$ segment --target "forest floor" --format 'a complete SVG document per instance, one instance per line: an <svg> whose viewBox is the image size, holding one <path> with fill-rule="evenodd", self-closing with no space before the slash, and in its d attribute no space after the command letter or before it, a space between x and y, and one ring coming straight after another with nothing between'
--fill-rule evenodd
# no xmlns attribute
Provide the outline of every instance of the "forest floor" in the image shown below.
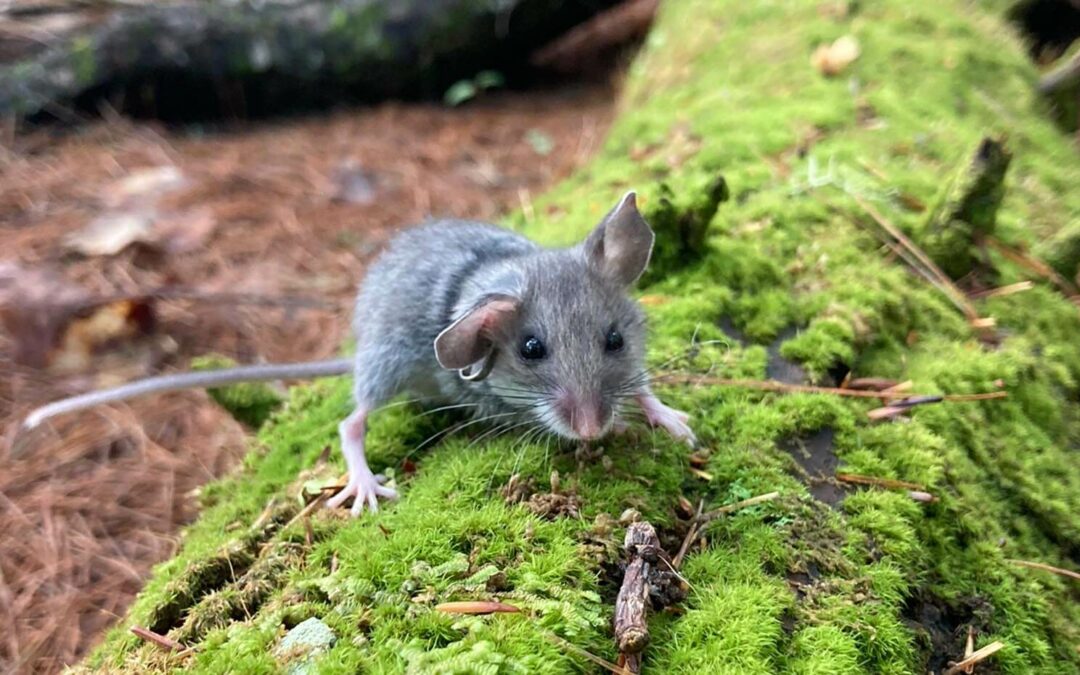
<svg viewBox="0 0 1080 675"><path fill-rule="evenodd" d="M613 84L609 82L527 93L491 95L461 108L394 103L291 120L203 130L169 130L116 117L75 130L9 134L0 146L0 321L0 533L0 659L0 671L54 672L81 656L125 610L153 565L176 552L178 529L196 516L193 490L232 468L248 446L246 430L200 391L158 396L58 419L29 435L18 424L29 409L56 398L155 373L184 370L198 354L222 354L243 363L332 358L347 336L351 300L365 263L395 229L430 215L491 219L510 209L531 209L531 197L571 173L599 147L613 114ZM160 298L144 295L165 288Z"/></svg>

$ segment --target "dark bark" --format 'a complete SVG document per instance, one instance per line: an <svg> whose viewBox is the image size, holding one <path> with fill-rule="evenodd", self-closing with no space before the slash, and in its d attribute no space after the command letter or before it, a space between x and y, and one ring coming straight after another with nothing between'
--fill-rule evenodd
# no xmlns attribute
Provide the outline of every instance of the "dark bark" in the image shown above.
<svg viewBox="0 0 1080 675"><path fill-rule="evenodd" d="M75 17L68 32L37 47L19 46L0 51L18 58L0 67L0 115L32 116L42 112L60 113L73 105L92 106L99 98L110 97L129 111L165 117L245 116L328 104L335 101L438 95L452 82L487 68L513 74L526 63L530 52L612 1L558 0L275 0L263 2L183 2L165 5L114 8L100 15Z"/></svg>

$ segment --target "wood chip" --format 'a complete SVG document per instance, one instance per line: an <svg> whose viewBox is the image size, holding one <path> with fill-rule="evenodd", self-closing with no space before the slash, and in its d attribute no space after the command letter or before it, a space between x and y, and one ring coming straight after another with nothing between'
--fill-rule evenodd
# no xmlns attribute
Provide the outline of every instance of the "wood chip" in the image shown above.
<svg viewBox="0 0 1080 675"><path fill-rule="evenodd" d="M1004 643L999 641L995 641L980 649L961 661L944 671L943 675L957 675L963 672L968 672L967 668L984 660L1004 647Z"/></svg>

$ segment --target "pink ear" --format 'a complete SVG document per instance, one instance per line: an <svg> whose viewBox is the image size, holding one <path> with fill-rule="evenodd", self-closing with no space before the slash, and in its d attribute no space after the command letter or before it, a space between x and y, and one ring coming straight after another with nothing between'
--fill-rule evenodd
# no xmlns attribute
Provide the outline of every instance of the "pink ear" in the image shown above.
<svg viewBox="0 0 1080 675"><path fill-rule="evenodd" d="M440 333L434 343L436 357L441 367L448 369L460 369L465 368L479 361L492 351L493 345L492 338L497 330L511 320L518 310L520 303L518 299L508 296L499 295L488 297Z"/></svg>
<svg viewBox="0 0 1080 675"><path fill-rule="evenodd" d="M629 286L644 272L650 258L654 240L653 232L637 208L635 192L631 191L613 208L587 238L583 245L587 259L602 275L623 286Z"/></svg>

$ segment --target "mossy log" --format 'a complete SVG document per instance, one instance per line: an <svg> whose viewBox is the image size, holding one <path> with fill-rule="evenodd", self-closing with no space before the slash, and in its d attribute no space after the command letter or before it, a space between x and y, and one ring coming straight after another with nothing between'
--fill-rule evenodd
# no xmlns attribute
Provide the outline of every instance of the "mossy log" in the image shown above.
<svg viewBox="0 0 1080 675"><path fill-rule="evenodd" d="M678 550L697 504L706 512L775 490L781 497L709 521L679 568L690 589L676 612L652 612L643 673L940 673L962 658L970 629L976 650L998 640L1005 646L977 668L1006 673L1080 673L1080 607L1075 580L1012 562L1030 561L1076 570L1080 564L1080 314L1057 289L1038 279L1026 292L973 299L981 316L995 318L1000 340L989 347L947 298L895 258L860 223L867 203L901 228L916 230L925 215L910 208L912 197L928 204L981 139L1007 133L1013 156L996 214L995 239L1030 251L1080 215L1080 158L1040 106L1036 71L996 5L959 1L847 3L684 0L662 4L656 26L629 74L618 117L602 151L591 164L508 221L549 245L578 241L627 187L637 188L646 214L660 219L659 251L695 249L692 256L661 256L641 295L650 319L649 360L658 368L721 378L763 378L777 354L798 363L810 379L843 374L911 382L914 393L1008 392L1004 399L936 403L911 409L908 420L874 423L867 414L879 402L817 393L788 394L712 384L659 384L660 396L691 413L701 446L695 450L640 428L584 452L555 442L457 432L418 453L416 447L453 421L400 405L376 413L367 438L372 468L394 475L402 499L356 521L323 509L261 533L263 544L251 548L251 528L272 500L291 504L342 473L336 426L349 408L349 383L340 379L292 389L289 401L259 432L258 445L240 472L203 490L205 508L176 557L158 568L128 615L84 666L87 670L270 672L290 667L275 650L288 629L314 616L338 638L307 666L314 672L601 672L581 651L616 660L612 623L626 509L655 526L664 550ZM850 33L862 51L842 78L826 78L809 63L814 49ZM495 599L521 611L456 617L436 610L440 602ZM135 625L190 639L188 653L169 653L130 634ZM192 575L237 546L256 554L241 570ZM1003 286L1025 279L1027 272L991 251L989 261ZM835 471L892 482L837 483ZM835 181L809 181L831 160ZM328 465L319 465L327 445L336 448ZM732 198L721 205L720 174Z"/></svg>
<svg viewBox="0 0 1080 675"><path fill-rule="evenodd" d="M484 69L513 70L525 63L531 51L606 5L610 0L587 3L555 0L270 0L263 2L210 1L96 7L66 13L80 15L60 37L43 38L45 46L4 49L12 59L0 67L0 115L62 114L72 104L92 104L104 95L120 101L126 109L168 118L215 114L252 114L315 106L343 99L376 99L392 96L441 94L446 85ZM26 32L25 21L3 34Z"/></svg>

